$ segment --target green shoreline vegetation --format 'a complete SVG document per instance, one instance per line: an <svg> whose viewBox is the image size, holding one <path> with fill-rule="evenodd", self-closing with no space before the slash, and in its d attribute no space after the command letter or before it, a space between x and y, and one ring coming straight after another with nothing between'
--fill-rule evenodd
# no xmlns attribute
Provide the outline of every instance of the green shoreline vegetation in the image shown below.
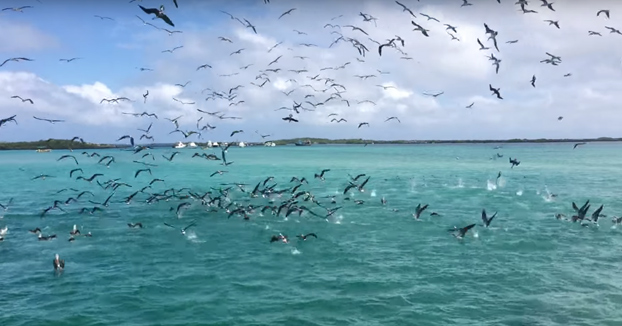
<svg viewBox="0 0 622 326"><path fill-rule="evenodd" d="M567 143L590 142L615 142L622 141L622 138L600 137L601 138L577 139L519 139L497 140L376 140L354 139L336 139L314 138L300 138L286 139L270 141L274 143L278 146L294 144L298 142L310 141L313 145L327 145L331 144L348 145L379 144L402 144L406 145L425 144L490 144L494 143L498 144L517 143ZM75 150L92 149L127 148L128 145L85 143L68 140L58 139L48 139L48 140L14 142L0 142L0 150L41 150L45 149L56 150L77 149ZM149 146L156 147L172 147L175 143L162 143L158 144L149 144ZM263 145L263 142L248 142L247 145ZM206 143L195 143L199 146L205 146Z"/></svg>

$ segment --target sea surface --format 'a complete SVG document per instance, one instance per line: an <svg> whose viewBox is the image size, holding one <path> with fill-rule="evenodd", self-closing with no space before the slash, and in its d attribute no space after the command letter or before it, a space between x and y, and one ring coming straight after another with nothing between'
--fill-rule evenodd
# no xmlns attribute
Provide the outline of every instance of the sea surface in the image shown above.
<svg viewBox="0 0 622 326"><path fill-rule="evenodd" d="M116 161L107 167L97 163L100 158L67 151L0 151L1 205L13 200L7 211L0 209L0 227L9 227L0 248L0 326L63 325L368 325L622 325L622 229L615 228L611 217L622 214L622 143L592 143L573 149L573 144L507 144L431 145L397 145L228 148L226 168L216 161L190 157L196 152L221 154L220 149L184 149L170 162L161 157L177 151L171 148L152 150L155 159L143 159L156 167L135 177L142 155L119 149L97 151L101 156L112 155ZM301 196L298 201L316 214L273 215L257 209L245 220L186 196L191 193L217 195L231 183L244 183L244 193L235 184L227 196L234 204L278 205L291 196L289 190L280 197L249 198L254 186L271 176L275 178L265 185L279 191L298 184L289 180L294 176L309 179L298 190L308 190L323 207L343 207L326 219L327 210ZM588 226L556 219L555 213L573 216L572 201L581 206L588 198L593 205L588 214L604 203L602 220ZM362 193L356 189L343 196L350 174L371 176ZM79 193L66 187L95 194L50 211L41 218L42 210ZM88 201L103 202L113 192L96 184L116 179L133 187L119 186L106 207ZM148 193L162 193L173 187L181 197L147 204ZM456 239L448 229L478 223L463 239ZM164 179L133 198L129 205L123 199L155 178ZM56 160L64 154L74 154L84 172L69 177L69 171L78 167L72 159ZM57 234L56 240L40 241L28 231L38 226L44 235ZM481 210L498 214L488 229L482 226ZM57 252L65 262L64 272L54 272L52 261ZM163 223L183 227L195 219L197 224L184 235ZM77 236L73 242L68 241L74 223L84 234L91 231L92 237ZM95 173L104 174L91 183L74 179L79 175L90 176ZM416 205L430 204L418 221L413 216ZM288 234L290 243L270 242L271 235ZM318 237L301 241L294 236L314 232ZM82 208L102 207L93 214L79 214ZM510 169L509 157L517 158L522 164ZM181 202L192 203L178 215L176 209ZM128 223L142 222L144 228L128 228ZM313 177L323 169L325 182ZM52 177L31 180L42 173ZM209 176L219 169L229 173Z"/></svg>

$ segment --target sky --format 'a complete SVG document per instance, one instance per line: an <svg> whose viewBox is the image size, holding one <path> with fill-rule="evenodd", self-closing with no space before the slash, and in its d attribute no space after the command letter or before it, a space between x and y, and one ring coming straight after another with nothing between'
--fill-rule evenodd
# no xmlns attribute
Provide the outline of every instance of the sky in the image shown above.
<svg viewBox="0 0 622 326"><path fill-rule="evenodd" d="M622 30L622 0L556 1L552 10L533 0L524 8L538 12L524 14L515 0L469 0L470 6L461 6L462 0L404 0L399 2L411 9L415 18L394 1L336 0L279 0L201 1L179 0L177 9L172 0L112 1L86 0L4 0L0 7L32 6L21 11L0 11L0 60L23 56L34 61L8 62L0 68L0 119L16 115L17 124L10 122L0 126L0 141L14 141L80 137L89 142L114 143L123 135L131 135L140 143L149 143L141 131L153 123L149 134L155 142L254 141L300 137L427 140L432 139L587 138L622 136L622 110L616 95L622 93L622 34L610 33L605 25ZM153 9L163 5L175 28L143 12L138 5ZM398 36L405 42L384 47L380 56L377 45ZM486 33L485 24L497 33L498 52ZM540 62L548 58L547 51L563 60L555 65ZM178 117L178 128L186 133L201 130L185 138L170 120ZM354 46L355 40L367 47L363 57ZM414 29L413 21L427 30L429 37ZM155 113L158 117L134 117L132 113ZM502 100L493 95L488 86L500 89ZM102 99L129 98L115 103L100 103ZM256 32L239 22L246 19L256 27ZM490 53L500 60L497 74ZM610 18L596 13L602 9L610 9ZM54 124L32 118L65 120ZM32 100L34 104L10 97L14 96ZM291 114L298 122L282 120ZM544 20L558 21L560 29ZM478 40L491 49L481 50ZM303 104L295 113L294 102ZM77 57L71 63L59 60ZM337 124L332 118L348 120ZM197 70L204 63L212 67ZM425 13L441 22L423 17ZM360 27L364 33L345 25ZM290 14L278 16L294 7ZM182 32L169 34L165 29ZM591 30L602 35L588 35ZM535 88L530 82L536 76Z"/></svg>

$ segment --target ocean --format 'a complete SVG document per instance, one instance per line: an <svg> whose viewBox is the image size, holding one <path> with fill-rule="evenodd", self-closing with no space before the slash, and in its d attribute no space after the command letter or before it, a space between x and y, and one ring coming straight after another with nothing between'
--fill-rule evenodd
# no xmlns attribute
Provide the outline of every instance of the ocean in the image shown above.
<svg viewBox="0 0 622 326"><path fill-rule="evenodd" d="M162 158L177 151L171 148L151 150L154 156L143 160L155 166L135 177L142 155L119 149L96 151L116 158L108 167L97 163L100 158L67 151L0 151L1 205L12 202L7 211L0 209L0 228L9 227L0 246L0 326L42 325L352 325L622 325L621 231L615 228L611 217L622 214L621 189L617 182L622 179L622 143L591 143L574 149L570 143L547 144L481 144L266 147L228 148L227 158L231 165L190 156L196 152L220 154L220 149L184 149L170 162ZM293 176L309 180L297 190L310 192L322 207L302 195L297 203L313 212L272 215L270 210L249 212L248 219L203 204L187 195L211 192L214 198L233 183L246 184L228 189L229 201L240 204L268 205L270 198L250 198L254 186L273 176L261 189L286 190L298 184L290 181ZM581 206L588 198L592 205L588 217L602 203L604 207L599 225L556 220L555 213L573 216L572 201ZM355 189L343 196L350 175L370 177L362 193ZM115 179L130 186L119 185L106 207L88 201L103 203L113 191L96 184ZM180 197L146 203L150 193L162 193L173 187ZM156 178L163 179L127 204L124 199ZM477 223L462 239L455 238L448 229ZM488 228L482 227L481 209L498 214ZM65 260L65 270L55 273L52 263L55 253ZM44 235L57 234L57 238L44 242L28 231L38 227ZM271 196L275 206L292 196L290 190ZM78 236L68 242L73 225L93 237ZM430 204L418 220L413 217L417 204ZM287 234L290 243L270 242L272 235ZM41 212L59 199L62 210L51 210L41 218ZM93 192L65 205L65 200L87 190ZM79 174L87 178L96 173L104 174L91 182L75 179ZM197 221L185 234L164 224L182 227ZM102 207L102 211L80 214L82 208ZM72 159L56 160L64 154L75 154L79 166ZM295 235L315 233L318 238L297 239ZM521 165L510 168L509 157L519 159ZM185 201L191 204L177 214L177 206ZM326 219L326 209L342 206ZM69 178L69 171L79 167L84 170ZM313 177L325 168L324 181ZM142 223L143 228L129 228L128 223ZM229 172L210 177L217 169ZM31 180L42 173L51 177Z"/></svg>

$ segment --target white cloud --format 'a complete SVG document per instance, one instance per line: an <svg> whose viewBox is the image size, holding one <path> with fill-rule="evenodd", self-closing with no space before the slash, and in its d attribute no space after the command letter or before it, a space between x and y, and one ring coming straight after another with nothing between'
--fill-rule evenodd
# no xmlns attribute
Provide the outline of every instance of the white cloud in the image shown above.
<svg viewBox="0 0 622 326"><path fill-rule="evenodd" d="M0 111L2 115L30 112L68 119L78 124L93 126L89 130L131 129L144 126L150 121L125 115L120 112L156 112L159 116L160 140L178 140L168 134L172 124L162 118L182 115L183 128L192 129L198 117L217 126L210 138L225 138L232 129L264 130L280 138L299 136L399 139L426 138L513 138L617 136L622 117L617 111L616 95L622 93L622 35L610 34L603 26L622 28L614 13L622 11L622 3L597 0L587 2L555 3L555 13L535 3L530 5L538 14L523 14L510 2L477 2L464 9L456 1L413 2L408 4L419 17L413 19L392 1L330 2L289 2L285 5L260 3L243 9L228 9L234 16L247 19L256 26L258 34L218 11L217 4L210 6L189 3L171 14L184 33L170 36L149 26L125 23L125 38L90 51L123 51L144 49L143 60L132 65L153 68L155 72L139 73L131 81L113 82L93 76L88 80L77 80L69 85L56 85L39 78L36 69L29 73L0 70ZM476 38L493 47L484 31L484 22L497 31L500 51L480 51ZM381 58L373 41L384 42L397 34L406 41L401 54L396 49L385 48ZM370 51L363 58L350 43L343 42L328 47L340 35L330 32L340 32L365 44ZM294 101L315 112L300 111L298 125L282 121L291 111L274 111L283 106L291 108ZM244 120L223 120L199 114L196 110L220 111L229 116L242 116ZM541 63L546 51L561 56L563 61L558 67ZM100 104L101 98L130 97L133 103ZM237 94L234 100L206 99L210 93L206 87L228 96ZM36 105L23 104L9 98L12 94L34 98ZM486 57L491 53L502 60L499 75ZM411 19L429 30L430 38L412 30ZM452 40L443 24L456 25L460 41ZM209 17L209 26L199 21L182 21L189 14ZM501 88L504 101L496 99L487 88L489 84ZM612 20L596 17L596 11L603 8L611 9ZM347 124L330 123L329 113L335 113L348 120ZM360 11L378 18L377 27L356 14ZM10 63L11 69L29 70L29 63ZM277 16L292 6L298 9L278 21ZM548 25L544 19L560 20L561 30ZM388 116L398 116L402 122L398 128L395 121L383 122ZM343 26L349 24L363 28L370 36ZM420 12L439 18L441 24L423 17ZM160 52L180 45L185 46L171 54ZM362 121L370 122L371 128L355 128ZM537 77L536 88L531 87L529 81L534 73ZM147 89L151 93L145 105L141 96ZM600 31L604 36L588 36L588 30ZM56 35L64 42L71 42L68 35ZM195 70L201 64L210 64L213 68ZM186 105L173 101L173 97L196 105ZM436 99L422 94L442 92ZM332 100L313 108L307 101L317 105L333 96ZM192 81L185 89L173 85ZM219 36L230 38L234 43L219 41ZM341 28L324 27L326 23L339 24ZM355 75L376 75L367 79L358 79ZM23 50L36 49L12 42ZM244 86L229 94L229 90L238 85ZM367 99L377 104L358 103ZM270 80L262 87L258 87L266 78ZM120 85L116 90L106 84ZM278 62L267 66L280 55ZM516 45L505 43L517 39ZM230 54L242 48L241 54ZM345 16L330 21L341 13ZM393 86L385 89L376 85ZM474 102L472 109L464 108ZM240 105L229 105L242 100Z"/></svg>
<svg viewBox="0 0 622 326"><path fill-rule="evenodd" d="M6 21L3 16L0 20L0 29L3 33L0 33L0 53L6 54L27 51L35 51L44 49L57 47L59 44L57 38L42 31L28 24L18 23L11 23L10 21Z"/></svg>

